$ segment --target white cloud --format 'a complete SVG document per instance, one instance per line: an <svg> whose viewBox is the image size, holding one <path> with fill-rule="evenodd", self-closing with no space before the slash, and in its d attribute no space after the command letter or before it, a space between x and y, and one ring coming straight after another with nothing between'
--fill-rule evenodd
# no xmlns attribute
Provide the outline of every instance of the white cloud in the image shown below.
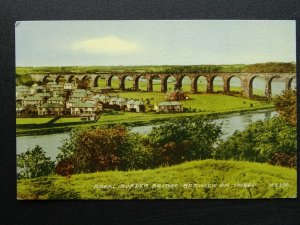
<svg viewBox="0 0 300 225"><path fill-rule="evenodd" d="M129 54L141 52L143 48L139 43L132 41L125 40L114 36L107 36L105 37L89 39L73 43L71 47L73 51L84 51L88 53L97 54L109 54L114 55Z"/></svg>

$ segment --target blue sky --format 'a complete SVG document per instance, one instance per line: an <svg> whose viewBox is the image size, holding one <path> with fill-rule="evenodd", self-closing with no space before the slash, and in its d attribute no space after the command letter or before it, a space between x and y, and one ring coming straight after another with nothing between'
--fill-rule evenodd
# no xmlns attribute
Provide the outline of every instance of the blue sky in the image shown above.
<svg viewBox="0 0 300 225"><path fill-rule="evenodd" d="M199 20L149 21L138 20L140 21L24 21L16 22L16 66L57 66L120 65L190 65L213 64L235 64L240 63L247 64L263 62L296 62L296 40L295 21L284 21L268 20L264 21L230 20Z"/></svg>

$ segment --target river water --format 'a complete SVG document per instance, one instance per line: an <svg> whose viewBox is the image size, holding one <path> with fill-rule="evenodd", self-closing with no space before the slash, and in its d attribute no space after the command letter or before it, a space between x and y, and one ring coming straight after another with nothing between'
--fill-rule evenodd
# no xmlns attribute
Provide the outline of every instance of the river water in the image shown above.
<svg viewBox="0 0 300 225"><path fill-rule="evenodd" d="M242 130L249 124L256 121L261 120L268 119L278 114L272 110L262 110L258 111L243 113L237 113L225 115L223 118L212 120L217 123L222 123L222 128L223 134L221 138L224 139L231 135L237 130ZM33 136L25 136L17 137L17 154L33 148L37 145L41 146L46 152L48 156L54 159L58 155L59 151L58 147L60 147L65 139L68 137L68 133L60 133L58 134L41 135ZM145 134L151 132L153 125L149 125L147 126L140 126L132 128L132 131Z"/></svg>

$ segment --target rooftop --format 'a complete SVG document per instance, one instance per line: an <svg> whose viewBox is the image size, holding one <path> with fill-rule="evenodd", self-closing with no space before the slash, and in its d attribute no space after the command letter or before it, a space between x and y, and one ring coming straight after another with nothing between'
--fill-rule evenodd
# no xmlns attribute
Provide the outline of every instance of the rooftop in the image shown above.
<svg viewBox="0 0 300 225"><path fill-rule="evenodd" d="M171 101L167 102L161 102L157 105L162 106L177 106L182 105L182 104L176 101Z"/></svg>
<svg viewBox="0 0 300 225"><path fill-rule="evenodd" d="M75 102L73 106L71 107L82 108L87 108L94 107L94 104L86 102Z"/></svg>
<svg viewBox="0 0 300 225"><path fill-rule="evenodd" d="M35 96L37 95L33 96L28 96L23 100L30 101L41 101L44 99L40 96Z"/></svg>
<svg viewBox="0 0 300 225"><path fill-rule="evenodd" d="M63 105L58 103L45 103L41 105L40 108L63 108Z"/></svg>

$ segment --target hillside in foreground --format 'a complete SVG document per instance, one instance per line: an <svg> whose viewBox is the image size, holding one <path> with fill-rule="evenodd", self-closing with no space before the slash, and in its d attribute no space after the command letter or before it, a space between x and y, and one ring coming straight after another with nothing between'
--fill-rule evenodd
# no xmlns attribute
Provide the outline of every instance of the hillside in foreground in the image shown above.
<svg viewBox="0 0 300 225"><path fill-rule="evenodd" d="M84 174L74 175L69 178L57 176L40 178L28 180L19 180L17 184L17 194L18 199L223 199L246 198L296 198L296 170L282 167L258 163L230 161L204 160L184 163L180 165L150 170L144 170L124 172L120 171L99 172L90 174Z"/></svg>

